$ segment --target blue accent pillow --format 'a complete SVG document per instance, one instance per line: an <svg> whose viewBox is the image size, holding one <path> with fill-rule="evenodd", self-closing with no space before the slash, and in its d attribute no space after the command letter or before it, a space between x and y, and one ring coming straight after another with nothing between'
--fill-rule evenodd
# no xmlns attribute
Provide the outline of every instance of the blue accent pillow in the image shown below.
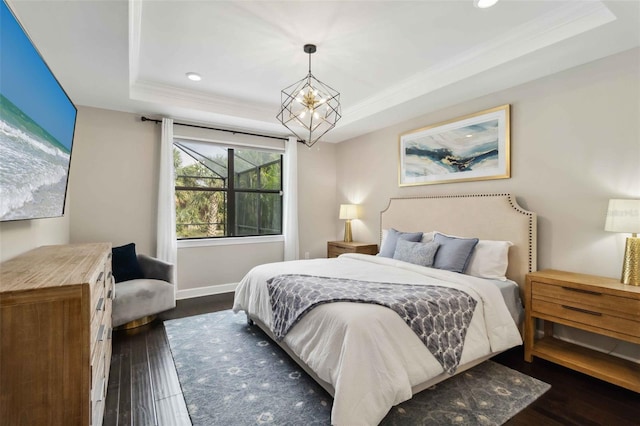
<svg viewBox="0 0 640 426"><path fill-rule="evenodd" d="M436 254L433 266L436 268L460 273L464 273L467 267L472 254L475 247L478 243L479 239L475 238L470 239L464 238L458 238L446 236L437 232L433 240L440 245Z"/></svg>
<svg viewBox="0 0 640 426"><path fill-rule="evenodd" d="M393 258L395 251L398 239L400 239L413 242L417 242L421 241L423 233L421 232L411 233L405 232L401 232L392 228L388 230L386 238L383 242L382 246L378 255L384 257Z"/></svg>
<svg viewBox="0 0 640 426"><path fill-rule="evenodd" d="M399 260L418 265L427 267L431 267L433 264L435 256L440 245L435 242L424 243L418 242L412 242L400 239L397 242L397 244L393 258Z"/></svg>
<svg viewBox="0 0 640 426"><path fill-rule="evenodd" d="M142 270L138 262L135 247L135 243L128 243L130 244L112 248L112 272L116 283L136 279L144 278Z"/></svg>

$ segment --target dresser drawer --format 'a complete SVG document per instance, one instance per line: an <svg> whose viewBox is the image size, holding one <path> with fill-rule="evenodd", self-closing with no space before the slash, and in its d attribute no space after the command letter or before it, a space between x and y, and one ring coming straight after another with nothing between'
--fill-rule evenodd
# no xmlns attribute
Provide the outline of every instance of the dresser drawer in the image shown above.
<svg viewBox="0 0 640 426"><path fill-rule="evenodd" d="M636 321L640 321L640 300L616 296L598 291L597 287L587 290L573 286L569 282L565 285L553 285L533 281L532 284L532 297L534 301L539 300L544 300L555 303L562 304L566 304L565 301L571 301L571 305L575 307L607 314L614 316Z"/></svg>
<svg viewBox="0 0 640 426"><path fill-rule="evenodd" d="M91 426L98 426L102 425L106 395L106 393L108 382L104 376L98 382L95 388L92 389L91 394Z"/></svg>
<svg viewBox="0 0 640 426"><path fill-rule="evenodd" d="M106 330L105 324L105 314L107 302L106 296L104 293L99 299L97 305L93 307L94 313L93 317L91 321L91 327L90 344L93 346L96 341L100 340Z"/></svg>
<svg viewBox="0 0 640 426"><path fill-rule="evenodd" d="M575 303L571 301L567 301L563 303L550 302L534 298L532 301L532 309L534 313L545 314L553 317L580 324L584 324L601 329L619 333L637 338L640 338L640 322L608 314L599 309Z"/></svg>
<svg viewBox="0 0 640 426"><path fill-rule="evenodd" d="M91 375L92 373L91 382L91 395L94 396L94 390L98 387L105 376L105 349L106 347L104 342L99 342L96 346L96 350L93 355L91 363Z"/></svg>
<svg viewBox="0 0 640 426"><path fill-rule="evenodd" d="M106 276L104 268L101 268L99 272L96 276L94 280L90 283L91 290L91 305L95 307L98 303L100 297L103 297L104 292L105 288ZM95 311L92 312L92 318L95 313Z"/></svg>

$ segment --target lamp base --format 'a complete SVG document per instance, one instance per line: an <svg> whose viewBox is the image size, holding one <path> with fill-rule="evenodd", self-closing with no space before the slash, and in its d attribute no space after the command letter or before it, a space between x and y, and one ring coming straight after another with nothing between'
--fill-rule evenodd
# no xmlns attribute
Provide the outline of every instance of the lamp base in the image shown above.
<svg viewBox="0 0 640 426"><path fill-rule="evenodd" d="M347 219L345 222L345 229L343 242L353 242L352 235L351 220Z"/></svg>
<svg viewBox="0 0 640 426"><path fill-rule="evenodd" d="M625 252L623 262L623 266L621 282L628 285L640 286L640 237L628 237L626 240Z"/></svg>

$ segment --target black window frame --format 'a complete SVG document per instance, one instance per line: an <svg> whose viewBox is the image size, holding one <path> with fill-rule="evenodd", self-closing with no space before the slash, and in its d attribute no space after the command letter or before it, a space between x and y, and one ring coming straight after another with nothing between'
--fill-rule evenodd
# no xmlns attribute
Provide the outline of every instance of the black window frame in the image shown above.
<svg viewBox="0 0 640 426"><path fill-rule="evenodd" d="M226 207L224 214L224 223L223 223L225 235L218 236L184 237L177 236L178 241L200 240L207 239L219 239L253 237L258 237L279 236L283 235L284 222L283 201L284 196L283 191L284 154L278 151L279 159L246 170L240 173L246 173L258 168L257 178L259 187L260 177L260 169L266 167L270 166L277 162L280 164L280 188L274 189L236 188L235 169L235 150L251 150L267 152L274 152L274 150L262 149L250 146L240 146L234 147L221 144L212 144L227 149L227 170L226 187L220 188L214 188L199 186L181 186L175 185L178 176L176 175L174 181L174 190L177 191L189 191L218 192L225 193ZM280 198L280 203L279 207L280 215L280 229L278 233L260 233L260 203L258 203L257 233L253 234L242 234L238 235L238 225L236 221L237 216L236 211L236 195L242 193L267 194L278 194ZM185 151L174 141L173 146L190 155L189 153Z"/></svg>

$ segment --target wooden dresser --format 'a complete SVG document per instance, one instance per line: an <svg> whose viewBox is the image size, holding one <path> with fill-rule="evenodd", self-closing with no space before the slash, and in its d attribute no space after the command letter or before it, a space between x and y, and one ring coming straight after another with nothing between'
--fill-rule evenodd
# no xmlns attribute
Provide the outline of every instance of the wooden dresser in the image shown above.
<svg viewBox="0 0 640 426"><path fill-rule="evenodd" d="M330 258L337 257L344 253L354 253L369 254L374 255L378 253L378 248L377 244L357 242L332 241L327 243L327 257Z"/></svg>
<svg viewBox="0 0 640 426"><path fill-rule="evenodd" d="M640 344L640 288L622 284L616 279L552 270L546 270L527 274L525 294L525 360L531 362L534 355L635 391L640 393L640 364L560 340L553 337L553 324L556 323L629 342ZM536 336L536 319L544 320L544 336L538 340Z"/></svg>
<svg viewBox="0 0 640 426"><path fill-rule="evenodd" d="M111 271L111 243L96 243L40 247L0 264L0 425L102 425L111 354L111 308L113 293L113 279Z"/></svg>

